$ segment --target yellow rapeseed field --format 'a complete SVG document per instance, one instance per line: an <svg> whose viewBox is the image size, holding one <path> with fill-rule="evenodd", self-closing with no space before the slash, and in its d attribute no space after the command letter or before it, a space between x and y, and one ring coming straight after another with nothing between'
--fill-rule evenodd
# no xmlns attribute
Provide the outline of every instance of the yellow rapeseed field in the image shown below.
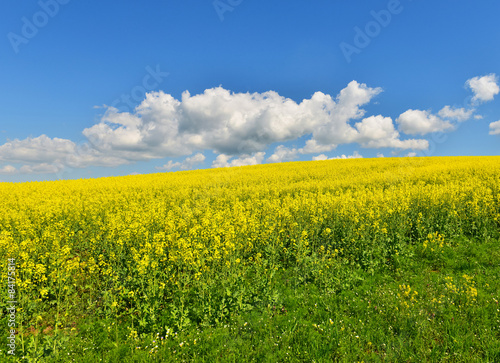
<svg viewBox="0 0 500 363"><path fill-rule="evenodd" d="M7 259L13 257L17 263L20 317L25 326L42 321L56 327L70 326L75 317L87 314L113 315L132 318L131 333L168 324L183 328L193 322L218 322L235 310L244 310L257 301L256 294L230 293L241 278L250 276L252 272L271 273L292 265L305 266L310 262L318 264L317 268L309 266L310 278L320 281L326 270L333 269L339 259L368 268L390 263L402 244L420 244L429 252L438 251L454 236L480 236L487 231L500 226L500 157L390 158L301 162L84 180L22 183L0 183L0 263L3 282L7 280ZM226 285L229 292L224 300L216 300L213 284ZM414 296L409 286L403 286L400 293L410 299ZM199 311L194 311L189 302L200 300ZM161 310L169 307L168 317L162 317Z"/></svg>

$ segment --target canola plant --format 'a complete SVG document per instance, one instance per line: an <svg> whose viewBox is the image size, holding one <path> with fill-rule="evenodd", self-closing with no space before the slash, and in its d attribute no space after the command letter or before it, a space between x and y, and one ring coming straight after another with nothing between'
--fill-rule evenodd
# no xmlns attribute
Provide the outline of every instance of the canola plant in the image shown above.
<svg viewBox="0 0 500 363"><path fill-rule="evenodd" d="M393 266L404 244L419 244L430 253L459 237L481 238L498 232L500 224L500 157L392 158L319 161L92 179L22 183L0 183L0 270L6 287L9 259L15 261L19 304L17 320L25 327L36 326L41 321L57 329L66 329L83 316L113 316L130 323L130 335L171 326L179 329L194 324L218 324L241 312L273 301L273 278L290 270L299 271L300 281L314 281L319 285L341 290L343 275L339 266L349 264L368 270ZM3 311L7 300L7 289L3 289ZM403 287L403 296L412 296L408 287Z"/></svg>

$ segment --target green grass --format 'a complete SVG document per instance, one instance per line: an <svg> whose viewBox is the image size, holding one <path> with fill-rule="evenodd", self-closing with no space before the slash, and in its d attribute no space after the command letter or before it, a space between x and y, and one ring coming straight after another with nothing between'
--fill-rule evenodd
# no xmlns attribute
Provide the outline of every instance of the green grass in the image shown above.
<svg viewBox="0 0 500 363"><path fill-rule="evenodd" d="M159 331L131 338L129 325L116 319L93 319L89 317L79 323L73 333L49 334L45 342L37 342L39 361L56 362L248 362L356 362L500 362L500 241L496 238L473 240L463 238L434 251L425 250L419 245L409 245L401 249L393 263L373 269L361 268L347 259L342 260L326 278L311 278L310 271L292 268L270 273L271 269L248 277L249 281L240 281L240 286L257 286L263 295L246 309L233 309L241 312L229 315L222 321L212 324L192 322L181 330ZM27 342L27 350L32 357L24 361L35 361L36 349ZM227 295L227 306L231 306L231 296ZM471 287L477 289L477 296L472 292Z"/></svg>

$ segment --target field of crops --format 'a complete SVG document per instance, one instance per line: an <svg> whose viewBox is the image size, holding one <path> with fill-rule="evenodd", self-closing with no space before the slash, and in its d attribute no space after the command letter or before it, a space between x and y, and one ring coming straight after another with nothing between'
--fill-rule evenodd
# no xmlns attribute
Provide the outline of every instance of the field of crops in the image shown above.
<svg viewBox="0 0 500 363"><path fill-rule="evenodd" d="M2 275L0 331L8 338L8 260L15 261L17 312L16 356L9 355L7 344L0 343L0 358L30 361L205 361L454 361L500 361L500 282L500 156L498 157L392 158L316 161L84 180L14 184L0 182L0 266Z"/></svg>

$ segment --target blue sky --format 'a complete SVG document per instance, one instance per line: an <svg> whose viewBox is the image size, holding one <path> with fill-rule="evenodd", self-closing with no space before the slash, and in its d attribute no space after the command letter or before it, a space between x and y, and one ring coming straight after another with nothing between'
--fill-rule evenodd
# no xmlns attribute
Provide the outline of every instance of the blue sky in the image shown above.
<svg viewBox="0 0 500 363"><path fill-rule="evenodd" d="M498 155L500 148L500 105L499 96L500 35L499 2L398 0L382 1L265 1L261 0L151 1L44 0L28 2L9 2L0 4L0 126L0 181L14 182L110 176L298 160L313 160L340 157L479 155Z"/></svg>

